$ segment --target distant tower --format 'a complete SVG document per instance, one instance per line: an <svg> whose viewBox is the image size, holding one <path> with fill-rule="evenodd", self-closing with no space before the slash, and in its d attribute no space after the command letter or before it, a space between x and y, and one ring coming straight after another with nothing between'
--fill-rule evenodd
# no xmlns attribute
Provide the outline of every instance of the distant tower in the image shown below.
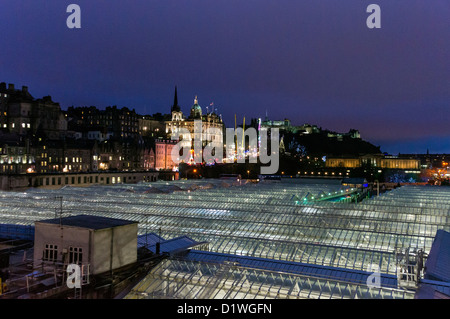
<svg viewBox="0 0 450 319"><path fill-rule="evenodd" d="M172 121L178 121L182 120L183 116L180 106L178 104L177 89L176 85L175 87L174 102L172 107L171 108L172 117Z"/></svg>
<svg viewBox="0 0 450 319"><path fill-rule="evenodd" d="M174 111L180 112L181 110L179 105L178 104L177 90L177 86L175 86L174 103L171 109L172 113Z"/></svg>

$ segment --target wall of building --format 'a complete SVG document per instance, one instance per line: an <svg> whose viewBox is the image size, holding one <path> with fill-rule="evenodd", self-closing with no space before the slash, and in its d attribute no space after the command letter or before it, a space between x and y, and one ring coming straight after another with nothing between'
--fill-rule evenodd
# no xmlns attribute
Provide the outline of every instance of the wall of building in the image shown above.
<svg viewBox="0 0 450 319"><path fill-rule="evenodd" d="M155 170L162 170L167 169L172 170L173 168L178 166L172 159L172 151L175 146L179 141L165 140L156 140L155 145Z"/></svg>
<svg viewBox="0 0 450 319"><path fill-rule="evenodd" d="M34 255L33 258L35 267L41 265L44 252L47 244L54 245L57 247L57 262L62 263L69 263L69 247L82 248L82 263L85 265L89 264L90 274L94 275L99 274L137 262L137 223L121 226L97 230L63 225L62 228L57 224L51 224L36 222L35 227Z"/></svg>
<svg viewBox="0 0 450 319"><path fill-rule="evenodd" d="M420 161L416 159L387 158L373 157L363 157L358 158L327 158L325 165L326 167L335 168L356 168L361 167L363 163L369 164L374 167L385 169L420 169Z"/></svg>
<svg viewBox="0 0 450 319"><path fill-rule="evenodd" d="M420 169L420 160L412 159L381 159L381 168L398 169Z"/></svg>
<svg viewBox="0 0 450 319"><path fill-rule="evenodd" d="M123 226L105 229L97 230L94 233L93 240L92 263L91 270L93 274L99 274L131 264L137 261L137 223Z"/></svg>
<svg viewBox="0 0 450 319"><path fill-rule="evenodd" d="M132 184L140 182L152 182L158 180L159 172L146 171L144 172L122 172L88 173L72 174L68 173L54 174L34 174L0 175L0 190L23 190L32 187L51 189L58 189L65 186L85 187L95 185Z"/></svg>
<svg viewBox="0 0 450 319"><path fill-rule="evenodd" d="M356 168L361 166L360 159L358 158L353 159L335 158L328 158L327 157L325 166L328 167L334 167L339 168L337 167L348 168Z"/></svg>
<svg viewBox="0 0 450 319"><path fill-rule="evenodd" d="M90 263L89 253L90 249L90 241L91 231L88 229L73 227L65 225L61 228L59 224L53 224L37 222L35 224L34 253L33 259L34 261L34 267L41 265L44 251L46 247L46 244L55 245L57 246L57 262L62 263L64 262L64 258L68 258L69 247L73 247L82 248L83 256L83 262Z"/></svg>

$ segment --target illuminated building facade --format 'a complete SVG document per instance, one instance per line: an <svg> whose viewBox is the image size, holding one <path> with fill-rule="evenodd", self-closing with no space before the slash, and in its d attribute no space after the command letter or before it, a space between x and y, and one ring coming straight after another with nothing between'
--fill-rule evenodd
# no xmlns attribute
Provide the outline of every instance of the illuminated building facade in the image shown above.
<svg viewBox="0 0 450 319"><path fill-rule="evenodd" d="M180 147L194 149L193 140L194 142L194 135L200 135L195 137L201 139L202 150L207 145L223 145L224 133L224 124L220 116L215 113L214 110L209 110L204 114L196 96L194 100L194 103L190 110L190 115L186 118L178 105L177 90L175 87L174 104L171 109L172 118L170 121L166 121L166 132L169 137L175 137L176 140L180 139ZM199 123L196 121L201 121L201 133L196 131L195 123ZM194 158L195 154L191 156Z"/></svg>
<svg viewBox="0 0 450 319"><path fill-rule="evenodd" d="M368 155L355 158L326 158L325 166L331 168L357 168L365 166L363 165L368 165L372 167L384 169L399 169L420 170L420 160L412 158L398 158L379 155Z"/></svg>
<svg viewBox="0 0 450 319"><path fill-rule="evenodd" d="M172 151L174 147L178 141L166 140L159 139L155 141L155 170L174 170L177 168L177 164L173 161L172 156Z"/></svg>

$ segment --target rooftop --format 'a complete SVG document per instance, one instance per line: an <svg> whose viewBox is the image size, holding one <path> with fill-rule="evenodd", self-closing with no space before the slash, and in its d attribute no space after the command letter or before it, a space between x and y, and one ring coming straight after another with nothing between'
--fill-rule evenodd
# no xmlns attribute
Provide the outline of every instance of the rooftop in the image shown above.
<svg viewBox="0 0 450 319"><path fill-rule="evenodd" d="M57 224L59 226L60 222L65 226L69 226L83 228L92 229L96 230L117 227L136 223L138 222L133 221L104 217L99 216L83 215L76 215L67 217L36 221L38 223Z"/></svg>

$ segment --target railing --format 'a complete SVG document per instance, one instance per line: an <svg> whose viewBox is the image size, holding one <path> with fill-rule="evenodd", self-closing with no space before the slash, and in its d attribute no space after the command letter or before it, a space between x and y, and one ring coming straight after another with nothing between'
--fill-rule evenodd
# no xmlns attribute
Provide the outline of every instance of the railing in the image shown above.
<svg viewBox="0 0 450 319"><path fill-rule="evenodd" d="M413 251L411 252L409 247L405 249L396 249L395 253L397 264L397 279L399 288L410 289L417 289L419 282L424 276L424 268L425 260L427 256L422 250Z"/></svg>

